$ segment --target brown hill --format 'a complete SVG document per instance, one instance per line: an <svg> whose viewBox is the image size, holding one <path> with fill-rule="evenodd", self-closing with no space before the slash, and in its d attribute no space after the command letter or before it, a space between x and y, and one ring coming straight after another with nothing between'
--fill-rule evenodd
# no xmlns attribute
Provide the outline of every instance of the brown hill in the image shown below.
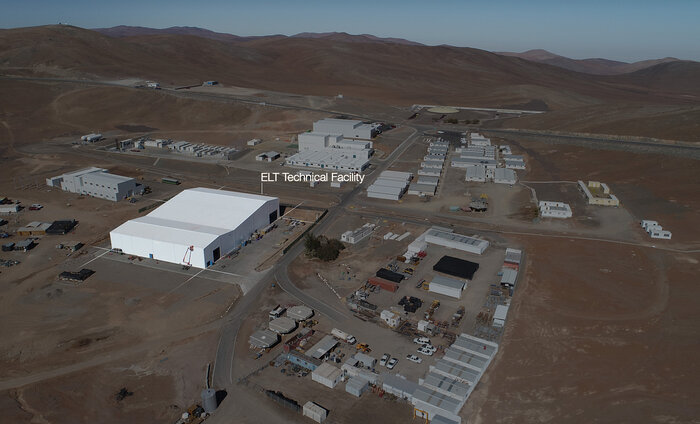
<svg viewBox="0 0 700 424"><path fill-rule="evenodd" d="M391 43L409 45L422 45L424 44L400 38L386 37L379 37L369 34L363 34L355 35L344 32L328 32L322 33L304 32L291 36L294 38L304 38L323 39L333 41L363 43L370 43L374 42L379 43Z"/></svg>
<svg viewBox="0 0 700 424"><path fill-rule="evenodd" d="M241 42L220 41L191 35L163 34L114 38L92 31L66 25L0 30L0 69L3 73L98 78L140 78L157 80L163 84L181 85L216 79L226 84L302 94L331 95L342 93L347 96L380 99L388 103L448 103L469 105L496 106L542 102L552 109L611 101L680 101L675 82L670 94L663 92L663 83L650 95L643 74L631 80L604 78L572 72L555 67L475 49L446 46L421 46L392 43L343 42L321 38L267 37Z"/></svg>
<svg viewBox="0 0 700 424"><path fill-rule="evenodd" d="M616 75L628 73L653 66L662 63L679 61L679 59L668 57L661 59L657 59L641 61L630 63L600 58L580 59L573 59L555 54L545 50L540 49L536 49L520 53L508 52L497 52L502 55L521 58L527 60L551 65L578 72L599 75Z"/></svg>
<svg viewBox="0 0 700 424"><path fill-rule="evenodd" d="M210 39L229 42L237 42L260 38L254 36L246 37L225 33L217 32L197 27L181 26L177 26L159 29L159 28L121 25L107 28L94 28L92 30L111 37L119 38L136 36L151 35L173 34L180 35L190 35Z"/></svg>

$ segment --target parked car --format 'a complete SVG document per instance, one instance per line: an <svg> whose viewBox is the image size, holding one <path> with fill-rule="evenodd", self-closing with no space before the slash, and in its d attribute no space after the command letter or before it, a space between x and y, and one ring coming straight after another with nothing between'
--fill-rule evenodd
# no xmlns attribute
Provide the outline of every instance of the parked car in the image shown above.
<svg viewBox="0 0 700 424"><path fill-rule="evenodd" d="M414 343L422 345L431 343L430 339L426 337L416 337L418 338L414 338L413 341Z"/></svg>
<svg viewBox="0 0 700 424"><path fill-rule="evenodd" d="M406 359L415 363L421 363L422 361L422 359L415 355L408 355L407 354Z"/></svg>
<svg viewBox="0 0 700 424"><path fill-rule="evenodd" d="M381 358L380 361L380 365L385 367L390 358L390 355L385 353Z"/></svg>
<svg viewBox="0 0 700 424"><path fill-rule="evenodd" d="M434 346L430 344L425 344L421 347L424 349L430 350L433 354L434 353L437 351L437 347Z"/></svg>
<svg viewBox="0 0 700 424"><path fill-rule="evenodd" d="M386 366L389 369L393 369L397 363L398 361L398 359L394 357L389 360Z"/></svg>
<svg viewBox="0 0 700 424"><path fill-rule="evenodd" d="M434 350L429 349L424 346L423 346L419 348L418 347L417 352L427 356L432 356L434 352L432 351Z"/></svg>
<svg viewBox="0 0 700 424"><path fill-rule="evenodd" d="M40 204L32 204L31 206L30 204L29 210L39 210L43 208L44 207Z"/></svg>

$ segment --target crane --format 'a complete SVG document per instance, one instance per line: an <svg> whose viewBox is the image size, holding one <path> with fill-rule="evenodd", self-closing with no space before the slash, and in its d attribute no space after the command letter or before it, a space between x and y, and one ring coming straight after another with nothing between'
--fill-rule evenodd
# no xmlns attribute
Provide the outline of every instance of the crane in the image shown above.
<svg viewBox="0 0 700 424"><path fill-rule="evenodd" d="M191 265L190 260L191 262L192 252L194 250L194 246L190 246L187 248L182 261L184 263L189 267Z"/></svg>

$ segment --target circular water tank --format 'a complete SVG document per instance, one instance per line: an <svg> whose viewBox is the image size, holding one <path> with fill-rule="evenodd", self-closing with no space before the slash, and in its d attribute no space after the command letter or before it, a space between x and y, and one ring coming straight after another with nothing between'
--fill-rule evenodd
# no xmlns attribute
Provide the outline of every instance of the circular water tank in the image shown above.
<svg viewBox="0 0 700 424"><path fill-rule="evenodd" d="M314 313L313 309L303 305L300 305L291 307L287 310L287 316L297 321L302 321L308 319L312 317Z"/></svg>
<svg viewBox="0 0 700 424"><path fill-rule="evenodd" d="M287 317L281 317L273 320L269 322L269 329L278 333L285 334L289 333L295 329L297 325L294 319Z"/></svg>
<svg viewBox="0 0 700 424"><path fill-rule="evenodd" d="M201 394L202 402L202 406L206 413L210 413L214 411L218 406L216 395L216 390L210 388L208 389L204 389Z"/></svg>

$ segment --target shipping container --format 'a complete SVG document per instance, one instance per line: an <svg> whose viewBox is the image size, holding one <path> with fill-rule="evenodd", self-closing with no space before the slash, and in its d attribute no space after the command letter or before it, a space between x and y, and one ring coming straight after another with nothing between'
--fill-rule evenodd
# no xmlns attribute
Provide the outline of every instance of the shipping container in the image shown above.
<svg viewBox="0 0 700 424"><path fill-rule="evenodd" d="M397 283L377 277L370 277L367 282L371 285L376 286L388 291L395 292L398 290L399 286Z"/></svg>

